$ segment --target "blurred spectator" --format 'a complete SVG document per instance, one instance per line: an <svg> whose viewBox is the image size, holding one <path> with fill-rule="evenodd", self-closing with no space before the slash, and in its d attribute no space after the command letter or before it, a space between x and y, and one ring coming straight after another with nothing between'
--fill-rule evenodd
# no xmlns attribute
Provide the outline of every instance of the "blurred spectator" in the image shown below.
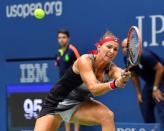
<svg viewBox="0 0 164 131"><path fill-rule="evenodd" d="M60 46L58 50L58 52L55 56L55 65L58 66L59 70L59 74L60 78L61 78L69 67L71 67L71 66L78 57L80 57L80 55L78 51L74 45L70 44L70 35L68 31L69 30L64 29L60 29L57 33L57 39ZM65 123L66 131L70 131L71 128L69 123ZM77 131L79 131L79 127L80 128L78 124L75 124L74 126L74 130Z"/></svg>
<svg viewBox="0 0 164 131"><path fill-rule="evenodd" d="M161 131L164 131L164 65L164 60L158 56L153 52L146 49L145 48L142 52L140 60L140 64L132 68L131 69L132 75L132 79L134 86L136 89L137 97L140 107L144 122L149 123L154 123L156 122L154 109L156 105L157 109L159 115L161 127ZM124 39L122 42L122 51L125 57L124 58L126 64L127 62L126 58L127 52L127 39ZM141 78L144 80L145 84L143 89L141 91L140 79Z"/></svg>

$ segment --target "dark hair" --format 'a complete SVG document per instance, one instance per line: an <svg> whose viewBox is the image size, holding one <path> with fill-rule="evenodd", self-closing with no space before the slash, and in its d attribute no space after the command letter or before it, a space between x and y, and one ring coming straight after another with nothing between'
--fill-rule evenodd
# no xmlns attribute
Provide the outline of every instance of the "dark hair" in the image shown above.
<svg viewBox="0 0 164 131"><path fill-rule="evenodd" d="M59 33L61 33L67 35L67 37L70 37L69 31L66 29L61 29L57 31L57 37Z"/></svg>

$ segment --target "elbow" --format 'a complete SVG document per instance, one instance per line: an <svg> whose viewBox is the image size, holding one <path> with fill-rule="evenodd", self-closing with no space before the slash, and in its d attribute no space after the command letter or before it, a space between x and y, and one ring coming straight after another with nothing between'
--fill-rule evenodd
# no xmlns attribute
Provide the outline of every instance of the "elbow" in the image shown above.
<svg viewBox="0 0 164 131"><path fill-rule="evenodd" d="M91 92L91 93L94 97L99 96L100 96L100 94L96 92Z"/></svg>
<svg viewBox="0 0 164 131"><path fill-rule="evenodd" d="M100 95L98 91L96 89L94 85L90 86L88 86L90 93L94 96L99 96Z"/></svg>
<svg viewBox="0 0 164 131"><path fill-rule="evenodd" d="M90 86L92 87L89 87L89 90L94 97L99 96L103 94L105 94L101 91L97 90L98 89L94 86Z"/></svg>

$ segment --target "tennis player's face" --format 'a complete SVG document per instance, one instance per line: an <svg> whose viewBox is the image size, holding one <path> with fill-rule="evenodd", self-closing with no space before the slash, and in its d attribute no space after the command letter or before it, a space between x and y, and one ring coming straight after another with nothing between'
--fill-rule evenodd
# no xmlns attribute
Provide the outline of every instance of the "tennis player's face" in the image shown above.
<svg viewBox="0 0 164 131"><path fill-rule="evenodd" d="M113 60L116 56L118 52L119 44L119 43L112 41L110 41L105 43L99 48L99 52L102 57L104 60L109 62Z"/></svg>
<svg viewBox="0 0 164 131"><path fill-rule="evenodd" d="M58 39L57 37L58 42L60 45L62 47L66 46L69 42L69 38L66 34L60 33L58 35Z"/></svg>

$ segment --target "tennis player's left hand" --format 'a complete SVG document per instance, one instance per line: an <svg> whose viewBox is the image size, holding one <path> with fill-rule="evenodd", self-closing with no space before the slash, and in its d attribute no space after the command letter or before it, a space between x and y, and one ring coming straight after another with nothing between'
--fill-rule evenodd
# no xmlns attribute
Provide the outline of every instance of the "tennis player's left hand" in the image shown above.
<svg viewBox="0 0 164 131"><path fill-rule="evenodd" d="M158 89L156 90L154 90L152 96L153 94L153 97L157 102L164 101L164 93L163 93Z"/></svg>

